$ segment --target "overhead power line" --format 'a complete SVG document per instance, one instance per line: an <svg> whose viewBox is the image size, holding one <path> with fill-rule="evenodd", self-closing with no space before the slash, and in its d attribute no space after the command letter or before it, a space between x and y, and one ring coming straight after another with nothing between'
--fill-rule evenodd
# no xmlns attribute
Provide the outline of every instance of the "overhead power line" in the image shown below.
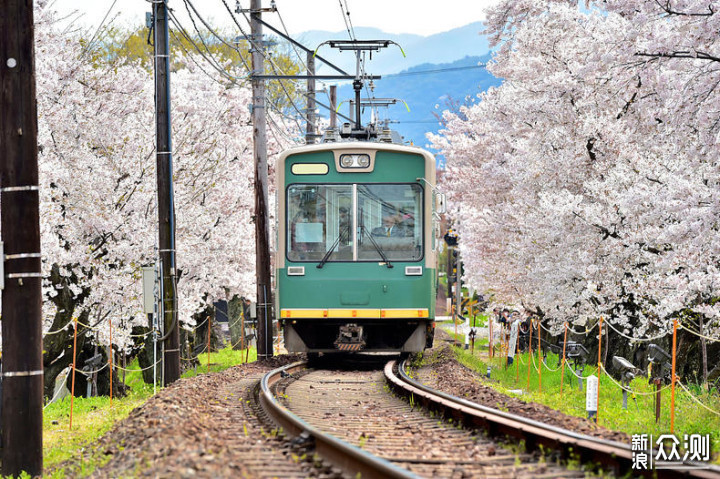
<svg viewBox="0 0 720 479"><path fill-rule="evenodd" d="M481 64L477 65L473 65L458 67L454 67L438 69L418 71L412 71L386 75L387 77L398 76L407 76L428 74L439 73L443 73L453 71L457 71L475 69L484 69L488 66L485 64Z"/></svg>

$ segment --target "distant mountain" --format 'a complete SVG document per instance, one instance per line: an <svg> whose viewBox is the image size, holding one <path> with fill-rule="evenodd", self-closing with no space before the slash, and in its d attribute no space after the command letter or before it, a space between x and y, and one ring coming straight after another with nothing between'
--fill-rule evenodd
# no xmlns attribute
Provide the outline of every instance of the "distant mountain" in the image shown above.
<svg viewBox="0 0 720 479"><path fill-rule="evenodd" d="M481 56L470 56L448 63L431 64L425 63L391 75L384 75L381 80L375 82L374 96L378 98L396 98L404 100L410 108L409 113L403 104L392 106L387 111L380 111L378 116L382 119L390 119L395 123L390 126L402 134L405 140L420 146L426 146L427 141L425 136L427 132L436 132L441 128L435 115L449 108L450 103L468 104L476 101L480 92L501 84L501 80L495 77L478 64L484 64L490 60L491 54ZM338 88L338 101L347 101L353 97L352 86L344 85ZM367 123L370 118L370 112L366 110L363 114L363 122ZM347 103L341 106L340 112L347 115L349 108ZM367 91L363 91L363 98L367 97Z"/></svg>
<svg viewBox="0 0 720 479"><path fill-rule="evenodd" d="M406 56L404 58L399 48L392 46L374 54L366 67L368 73L382 75L398 72L422 64L451 62L469 56L481 56L489 52L487 40L480 33L483 27L479 21L459 28L425 37L412 34L390 34L375 28L359 27L354 29L356 38L360 40L393 40L401 46ZM297 40L310 49L314 49L327 40L345 40L349 38L346 31L334 32L314 30L296 36ZM350 73L355 73L355 58L352 52L340 52L325 45L317 53ZM318 61L317 66L317 74L329 74L332 70Z"/></svg>

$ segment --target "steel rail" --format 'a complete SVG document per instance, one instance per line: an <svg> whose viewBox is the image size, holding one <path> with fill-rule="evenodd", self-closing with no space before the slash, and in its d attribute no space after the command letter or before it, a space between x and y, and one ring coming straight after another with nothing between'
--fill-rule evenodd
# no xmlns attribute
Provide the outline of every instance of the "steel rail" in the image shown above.
<svg viewBox="0 0 720 479"><path fill-rule="evenodd" d="M340 469L357 477L401 479L417 478L414 474L386 460L373 455L362 449L323 432L302 420L279 402L272 391L272 386L282 378L306 368L308 363L303 361L291 364L271 371L261 379L259 399L263 408L276 424L282 428L284 433L301 441L303 445L313 445L315 450L321 457Z"/></svg>
<svg viewBox="0 0 720 479"><path fill-rule="evenodd" d="M386 364L384 372L389 385L397 392L430 409L462 422L467 426L484 430L494 436L503 436L525 441L525 446L529 451L541 446L559 451L566 459L578 454L583 463L588 462L599 464L614 471L619 476L628 473L650 477L667 478L680 476L702 478L718 478L720 473L720 467L688 461L683 462L689 469L680 471L672 469L632 470L632 451L629 445L589 436L553 426L471 402L433 389L414 380L405 373L405 360L398 366L399 376L395 374L396 361L391 361Z"/></svg>

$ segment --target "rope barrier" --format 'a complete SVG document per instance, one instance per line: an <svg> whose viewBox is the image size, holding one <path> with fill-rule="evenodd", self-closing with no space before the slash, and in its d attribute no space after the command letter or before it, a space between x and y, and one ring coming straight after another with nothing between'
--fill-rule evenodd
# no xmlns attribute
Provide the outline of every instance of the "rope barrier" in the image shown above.
<svg viewBox="0 0 720 479"><path fill-rule="evenodd" d="M71 370L72 369L68 369L67 373L66 373L61 386L55 394L50 400L43 408L43 410L50 406L57 398L63 390L67 383L67 380L70 374Z"/></svg>
<svg viewBox="0 0 720 479"><path fill-rule="evenodd" d="M533 367L534 368L536 372L540 373L540 371L538 367L536 366L535 355L533 354L531 354L532 363Z"/></svg>
<svg viewBox="0 0 720 479"><path fill-rule="evenodd" d="M551 372L556 372L560 370L561 368L561 366L556 367L558 368L553 369L548 366L545 360L544 358L542 362L546 369Z"/></svg>
<svg viewBox="0 0 720 479"><path fill-rule="evenodd" d="M619 335L634 342L649 342L664 338L668 335L668 332L664 333L657 336L646 338L637 338L629 336L617 330L608 320L607 325Z"/></svg>
<svg viewBox="0 0 720 479"><path fill-rule="evenodd" d="M522 358L522 354L518 354L516 355L518 359L519 359L523 366L525 366L527 364Z"/></svg>
<svg viewBox="0 0 720 479"><path fill-rule="evenodd" d="M705 405L698 399L692 393L688 388L678 380L676 378L676 383L679 384L682 389L697 403L704 408L710 412L711 412L716 415L720 416L720 412L714 410Z"/></svg>
<svg viewBox="0 0 720 479"><path fill-rule="evenodd" d="M108 367L109 363L105 363L103 366L96 370L92 371L86 371L82 369L74 368L73 369L77 372L86 375L94 374L99 372L103 370L106 367Z"/></svg>
<svg viewBox="0 0 720 479"><path fill-rule="evenodd" d="M208 315L203 322L187 329L185 330L194 331L201 327L209 320L210 316Z"/></svg>
<svg viewBox="0 0 720 479"><path fill-rule="evenodd" d="M719 342L720 338L715 338L708 336L702 334L698 332L693 330L687 326L681 323L680 327L694 335L704 339L709 340L713 342Z"/></svg>
<svg viewBox="0 0 720 479"><path fill-rule="evenodd" d="M578 375L575 371L572 366L566 358L565 362L566 364L569 368L572 374L577 378L581 379L585 379L587 378L581 375Z"/></svg>
<svg viewBox="0 0 720 479"><path fill-rule="evenodd" d="M89 325L83 323L79 321L77 321L77 324L84 327L89 330L94 331L98 331L101 329L98 327L93 327Z"/></svg>
<svg viewBox="0 0 720 479"><path fill-rule="evenodd" d="M66 325L61 328L58 329L53 331L49 331L43 334L43 336L45 336L57 334L63 332L69 326L73 323L73 319L70 319Z"/></svg>
<svg viewBox="0 0 720 479"><path fill-rule="evenodd" d="M117 365L114 365L114 368L120 370L127 372L141 372L149 369L154 367L162 362L162 360L157 360L155 363L145 368L139 369L130 369L121 367Z"/></svg>
<svg viewBox="0 0 720 479"><path fill-rule="evenodd" d="M152 330L148 332L147 333L134 335L135 334L129 334L128 337L145 338L152 334L153 332Z"/></svg>
<svg viewBox="0 0 720 479"><path fill-rule="evenodd" d="M645 396L649 396L656 395L658 391L652 391L647 393L637 392L633 389L627 388L620 383L619 383L608 373L606 369L602 365L602 369L612 382L620 388L634 395ZM666 385L659 390L662 391L671 387L670 385Z"/></svg>

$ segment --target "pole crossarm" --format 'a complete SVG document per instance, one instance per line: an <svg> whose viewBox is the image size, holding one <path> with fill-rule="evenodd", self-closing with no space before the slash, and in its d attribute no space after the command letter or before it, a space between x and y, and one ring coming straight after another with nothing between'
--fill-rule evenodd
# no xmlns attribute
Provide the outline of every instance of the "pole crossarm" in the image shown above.
<svg viewBox="0 0 720 479"><path fill-rule="evenodd" d="M263 75L253 75L249 78L253 80L289 80L293 79L302 80L312 79L321 80L352 80L356 78L355 76L345 75L274 75L267 74ZM381 79L381 76L377 75L369 75L362 78L373 80Z"/></svg>
<svg viewBox="0 0 720 479"><path fill-rule="evenodd" d="M349 74L326 59L314 53L317 51L310 49L288 36L283 33L279 30L274 27L261 19L258 14L257 21L277 34L294 45L303 50L307 53L313 53L316 59L321 61L338 72L344 75L349 76Z"/></svg>

